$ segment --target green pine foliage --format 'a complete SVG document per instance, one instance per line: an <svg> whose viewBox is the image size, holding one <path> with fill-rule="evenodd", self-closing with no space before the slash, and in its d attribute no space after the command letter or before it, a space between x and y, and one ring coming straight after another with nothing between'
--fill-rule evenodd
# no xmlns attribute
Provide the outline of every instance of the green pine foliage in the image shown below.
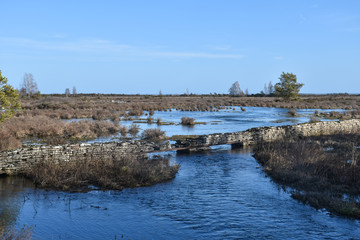
<svg viewBox="0 0 360 240"><path fill-rule="evenodd" d="M2 122L7 119L11 117L15 112L15 111L20 109L21 108L18 91L13 88L12 86L7 84L7 78L2 76L1 71L0 72L0 122Z"/></svg>
<svg viewBox="0 0 360 240"><path fill-rule="evenodd" d="M298 100L299 98L298 94L301 88L304 84L302 83L297 83L297 78L295 74L291 73L287 73L283 72L279 78L280 82L275 84L275 95L281 97L286 101Z"/></svg>

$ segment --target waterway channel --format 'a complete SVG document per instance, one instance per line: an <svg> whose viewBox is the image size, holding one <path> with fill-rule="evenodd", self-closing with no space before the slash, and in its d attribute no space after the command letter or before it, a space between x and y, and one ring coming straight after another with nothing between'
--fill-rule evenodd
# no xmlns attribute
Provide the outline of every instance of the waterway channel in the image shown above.
<svg viewBox="0 0 360 240"><path fill-rule="evenodd" d="M262 171L261 167L252 156L251 149L239 150L231 150L229 146L218 146L205 153L181 154L170 152L173 161L182 166L174 180L149 187L126 189L122 191L93 191L86 193L72 193L49 191L34 189L30 183L23 179L14 177L0 178L0 224L20 228L25 225L34 227L33 234L34 239L202 239L360 239L360 222L332 215L325 211L313 209L294 200L279 186L271 181Z"/></svg>

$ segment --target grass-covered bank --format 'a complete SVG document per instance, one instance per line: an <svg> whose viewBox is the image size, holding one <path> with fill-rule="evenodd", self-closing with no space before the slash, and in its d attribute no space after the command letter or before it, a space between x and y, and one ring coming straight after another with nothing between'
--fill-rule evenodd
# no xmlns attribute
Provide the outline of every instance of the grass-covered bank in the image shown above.
<svg viewBox="0 0 360 240"><path fill-rule="evenodd" d="M351 110L344 113L315 111L314 117L338 118L344 119L359 118L360 100L360 95L301 95L299 101L284 101L280 98L256 95L243 97L231 97L227 95L214 94L210 95L141 95L99 94L80 94L69 97L62 95L42 95L36 98L22 97L21 102L21 110L17 111L12 118L2 123L0 127L0 151L11 150L22 147L24 142L31 142L54 145L81 142L100 137L121 136L121 138L136 137L139 131L135 124L130 127L120 121L146 122L150 124L156 120L152 117L156 111L162 111L169 112L174 110L199 112L207 111L212 112L224 109L231 109L235 110L234 106L240 106L244 112L246 106L259 107L274 107L294 109L288 113L296 117L296 109L344 109ZM187 126L193 126L197 124L204 124L204 122L196 122L189 112L189 116L181 120L180 124ZM159 125L175 124L173 123L164 123L160 118L155 121ZM142 115L142 119L134 121L134 118Z"/></svg>
<svg viewBox="0 0 360 240"><path fill-rule="evenodd" d="M360 204L358 200L360 193L360 134L352 134L350 135L339 135L308 137L301 139L287 139L280 141L260 144L256 147L254 156L263 166L265 172L276 182L286 187L290 186L293 198L308 204L318 209L326 208L329 212L350 217L360 219Z"/></svg>
<svg viewBox="0 0 360 240"><path fill-rule="evenodd" d="M67 191L88 191L92 189L113 190L121 190L127 187L135 187L148 186L167 181L174 178L179 169L179 165L175 164L171 165L169 158L158 156L150 158L143 156L126 155L108 160L93 158L88 160L66 161L55 162L51 160L45 160L40 162L25 170L25 177L32 179L36 187L47 189L51 189Z"/></svg>

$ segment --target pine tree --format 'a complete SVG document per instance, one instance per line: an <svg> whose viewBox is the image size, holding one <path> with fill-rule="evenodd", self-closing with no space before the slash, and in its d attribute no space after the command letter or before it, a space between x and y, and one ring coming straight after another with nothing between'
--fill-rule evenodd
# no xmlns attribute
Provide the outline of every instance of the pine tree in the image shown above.
<svg viewBox="0 0 360 240"><path fill-rule="evenodd" d="M299 99L298 94L301 88L304 84L300 83L297 83L297 78L295 74L291 73L285 73L283 72L279 78L280 82L275 84L275 95L281 97L286 101L297 100Z"/></svg>
<svg viewBox="0 0 360 240"><path fill-rule="evenodd" d="M19 94L17 90L16 90L11 86L7 84L7 78L2 76L1 71L0 69L0 122L4 121L6 119L10 118L15 112L21 108L20 102L19 99Z"/></svg>

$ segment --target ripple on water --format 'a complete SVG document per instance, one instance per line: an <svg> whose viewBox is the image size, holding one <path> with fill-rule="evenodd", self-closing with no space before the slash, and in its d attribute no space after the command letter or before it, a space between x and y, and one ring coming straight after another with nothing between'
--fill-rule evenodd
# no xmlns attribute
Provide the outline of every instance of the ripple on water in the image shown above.
<svg viewBox="0 0 360 240"><path fill-rule="evenodd" d="M177 177L172 181L151 187L130 189L119 192L113 191L104 192L100 191L73 194L38 191L27 189L17 190L17 194L7 196L8 200L20 207L13 213L18 225L31 224L35 226L34 237L40 239L114 239L114 236L132 239L347 239L360 237L360 226L359 222L333 216L298 203L265 176L249 152L235 151L221 148L215 150L210 154L174 155L174 160L182 165ZM2 205L2 210L7 206Z"/></svg>

